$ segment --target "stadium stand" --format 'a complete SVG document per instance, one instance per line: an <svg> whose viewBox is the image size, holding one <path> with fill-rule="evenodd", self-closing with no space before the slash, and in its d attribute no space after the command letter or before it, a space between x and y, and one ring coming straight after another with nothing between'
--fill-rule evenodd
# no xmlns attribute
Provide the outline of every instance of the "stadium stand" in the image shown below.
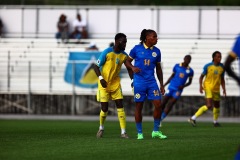
<svg viewBox="0 0 240 160"><path fill-rule="evenodd" d="M59 43L54 39L22 39L6 38L0 41L0 94L45 95L68 95L70 96L74 94L79 95L90 95L94 96L96 92L96 88L89 89L77 87L64 81L64 74L70 51L84 51L90 42L95 42L101 51L107 47L108 47L112 39L87 39L80 43L73 41L65 44L63 43ZM183 93L183 96L201 96L198 90L199 86L198 79L202 71L203 65L212 60L211 55L216 50L221 51L223 60L230 49L233 42L232 40L222 40L180 39L176 39L172 40L168 39L159 39L157 46L161 49L162 55L162 62L164 77L164 82L171 75L173 64L183 62L183 57L187 54L191 54L192 58L192 61L190 65L194 70L195 74L192 85L186 88ZM132 96L132 90L130 87L130 80L126 70L123 66L122 75L122 85L123 91L126 96ZM84 111L86 112L98 109L99 104L93 98L79 97L74 101L81 102L85 105L91 105ZM239 96L239 90L236 90L237 85L232 79L226 76L226 85L229 96ZM126 50L129 54L130 49L140 41L137 39L128 39ZM16 102L14 105L24 111L32 114L32 109L23 105L19 105ZM239 69L236 61L233 66L235 70L239 70ZM78 106L76 110L79 114L84 113Z"/></svg>
<svg viewBox="0 0 240 160"><path fill-rule="evenodd" d="M77 51L79 52L84 51L91 41L94 41L100 49L100 51L106 48L112 40L108 39L88 39L83 43L66 43L68 44L59 43L53 39L14 39L10 38L8 39L2 39L0 45L1 75L1 92L17 92L28 93L28 88L29 76L31 76L31 91L36 93L41 92L45 94L49 94L51 90L56 92L61 91L65 93L71 93L72 88L63 81L64 70L68 61L68 55L70 51ZM198 81L197 79L201 72L204 64L211 61L211 54L216 50L222 52L224 58L230 49L232 44L232 40L195 40L197 39L189 40L165 40L159 39L157 46L161 49L162 55L162 61L164 76L165 80L171 74L173 65L182 61L185 54L192 54L192 61L190 65L195 70L195 79L192 86L189 87L185 92L186 95L197 95L196 90L198 87ZM131 91L129 90L128 83L129 79L127 74L123 74L123 88L127 94L131 95ZM129 52L134 45L138 43L138 40L134 39L129 39L127 45L126 52ZM233 84L227 87L236 87L231 79L226 76L227 84ZM237 64L233 66L237 71ZM240 93L230 93L236 95ZM126 73L126 70L122 72ZM52 82L52 84L48 83Z"/></svg>

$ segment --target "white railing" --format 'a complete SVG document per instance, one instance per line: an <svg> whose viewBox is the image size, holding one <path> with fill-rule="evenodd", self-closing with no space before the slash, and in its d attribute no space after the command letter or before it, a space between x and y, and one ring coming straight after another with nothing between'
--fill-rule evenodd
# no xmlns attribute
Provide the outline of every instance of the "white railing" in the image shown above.
<svg viewBox="0 0 240 160"><path fill-rule="evenodd" d="M96 88L87 89L75 86L65 82L64 77L65 69L68 63L87 63L85 62L72 62L68 61L68 55L70 51L75 51L80 52L85 50L86 44L59 44L55 42L42 43L36 41L33 43L25 39L23 42L15 43L0 43L0 93L12 94L18 93L49 94L68 94L91 95L95 95L96 91ZM194 70L195 73L192 85L186 88L183 93L184 96L201 96L198 90L198 79L202 71L203 66L212 60L211 56L214 51L218 50L222 52L223 62L233 42L232 40L183 40L159 40L157 46L161 49L162 55L162 63L165 82L171 74L174 64L182 62L185 55L190 53L192 56L192 61L190 65ZM132 95L132 91L130 87L130 81L125 68L123 65L122 76L122 87L125 95ZM227 90L229 96L238 96L237 84L230 78L226 75L225 77ZM126 52L128 53L133 46L138 43L138 39L129 39L127 45ZM105 48L111 40L103 40L103 42L99 41L97 44L101 48ZM232 67L238 72L239 68L237 60Z"/></svg>
<svg viewBox="0 0 240 160"><path fill-rule="evenodd" d="M75 18L78 11L81 14L83 19L87 21L89 34L90 38L97 38L101 39L106 38L112 38L118 31L127 34L128 38L139 38L140 33L144 28L149 29L153 29L158 33L160 38L171 39L173 38L178 39L186 38L191 39L217 39L234 38L239 33L240 21L236 21L234 17L239 17L239 6L191 6L141 6L28 6L20 5L22 6L0 5L0 15L5 27L3 29L5 37L34 38L54 38L57 29L56 25L59 17L62 13L66 15L70 26L70 32L73 30L72 23Z"/></svg>

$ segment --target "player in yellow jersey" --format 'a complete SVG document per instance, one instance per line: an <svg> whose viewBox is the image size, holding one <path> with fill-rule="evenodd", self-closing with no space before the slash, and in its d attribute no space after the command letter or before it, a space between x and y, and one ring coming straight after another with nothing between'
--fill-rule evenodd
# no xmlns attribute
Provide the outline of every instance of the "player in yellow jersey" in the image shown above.
<svg viewBox="0 0 240 160"><path fill-rule="evenodd" d="M94 69L96 73L99 78L98 84L97 99L101 104L101 109L99 117L100 123L99 129L97 133L97 138L101 138L103 136L104 130L104 125L108 112L108 103L110 100L114 100L117 108L118 118L120 123L121 133L121 137L124 138L129 138L126 132L126 117L122 102L123 98L123 96L120 81L120 76L119 76L123 62L125 64L126 60L128 56L126 52L124 51L126 46L127 40L126 35L122 33L118 33L115 37L115 42L114 46L108 48L103 51L100 55L97 61L97 65L94 65Z"/></svg>
<svg viewBox="0 0 240 160"><path fill-rule="evenodd" d="M215 51L212 55L213 60L209 63L204 66L203 71L199 79L200 90L199 88L199 90L202 95L203 91L205 92L206 105L203 106L199 108L197 112L187 121L193 125L191 126L196 126L196 119L209 109L213 108L213 121L214 127L219 127L220 125L217 120L218 120L219 115L220 111L220 86L222 86L223 94L226 98L225 80L224 79L225 70L223 65L221 62L221 54L219 51ZM203 81L204 78L204 83Z"/></svg>

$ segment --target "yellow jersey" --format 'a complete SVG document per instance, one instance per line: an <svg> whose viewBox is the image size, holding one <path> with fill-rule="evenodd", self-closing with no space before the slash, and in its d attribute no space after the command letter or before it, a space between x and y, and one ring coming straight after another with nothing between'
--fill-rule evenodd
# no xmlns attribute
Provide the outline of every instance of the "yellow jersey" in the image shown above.
<svg viewBox="0 0 240 160"><path fill-rule="evenodd" d="M220 92L221 78L224 77L225 71L224 66L221 62L219 65L215 65L212 61L211 63L209 63L204 66L202 74L206 76L203 84L204 90L211 90L213 92Z"/></svg>
<svg viewBox="0 0 240 160"><path fill-rule="evenodd" d="M122 65L126 60L128 56L128 54L127 53L123 51L119 52L118 53L114 52L113 47L109 47L102 52L97 61L97 65L100 67L101 73L102 76L107 83L107 88L105 89L109 92L113 92L116 91L120 86L121 88L120 81L120 73ZM100 83L100 81L98 81L98 88L100 89L104 89Z"/></svg>

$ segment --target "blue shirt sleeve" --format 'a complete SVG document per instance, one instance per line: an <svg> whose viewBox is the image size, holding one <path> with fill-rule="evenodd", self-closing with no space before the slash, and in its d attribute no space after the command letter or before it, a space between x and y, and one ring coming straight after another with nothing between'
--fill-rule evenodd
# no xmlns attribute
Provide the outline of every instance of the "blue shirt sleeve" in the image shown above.
<svg viewBox="0 0 240 160"><path fill-rule="evenodd" d="M104 50L100 55L98 59L96 64L97 64L98 67L100 67L104 65L106 61L106 56L109 52L111 48L108 48Z"/></svg>
<svg viewBox="0 0 240 160"><path fill-rule="evenodd" d="M240 35L239 35L236 40L234 45L232 49L233 52L236 53L237 56L240 57Z"/></svg>
<svg viewBox="0 0 240 160"><path fill-rule="evenodd" d="M208 66L212 63L209 63L204 66L202 74L205 75L207 74L207 70Z"/></svg>
<svg viewBox="0 0 240 160"><path fill-rule="evenodd" d="M131 49L129 55L131 58L135 59L136 57L136 46L133 46L135 47Z"/></svg>
<svg viewBox="0 0 240 160"><path fill-rule="evenodd" d="M174 66L172 71L174 72L172 73L176 73L177 69L176 71L177 67L177 64L174 65L176 66Z"/></svg>
<svg viewBox="0 0 240 160"><path fill-rule="evenodd" d="M190 72L189 77L193 77L194 75L194 70L191 68L190 67Z"/></svg>

